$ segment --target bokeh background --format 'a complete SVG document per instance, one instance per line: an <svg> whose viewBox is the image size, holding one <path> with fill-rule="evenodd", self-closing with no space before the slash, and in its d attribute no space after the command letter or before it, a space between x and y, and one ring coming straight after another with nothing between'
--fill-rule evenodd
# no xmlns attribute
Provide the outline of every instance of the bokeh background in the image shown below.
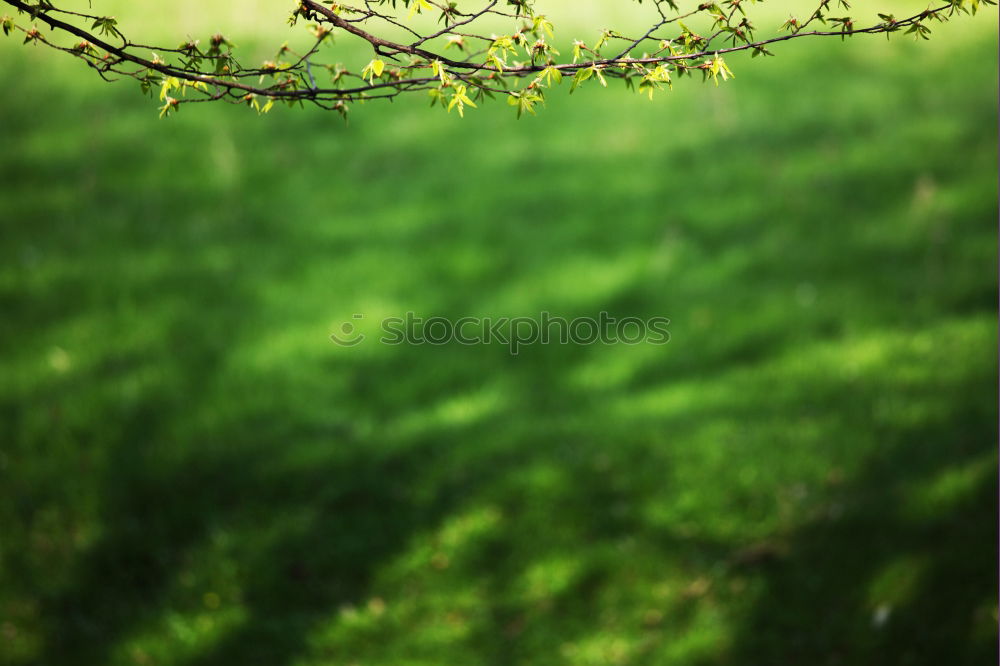
<svg viewBox="0 0 1000 666"><path fill-rule="evenodd" d="M458 117L426 108L426 98L356 107L347 127L333 113L277 108L264 118L234 106L189 107L165 121L131 81L108 87L66 56L4 39L0 51L0 664L450 665L995 664L997 632L997 14L991 9L936 30L935 39L802 40L780 46L774 59L729 58L737 79L717 88L687 79L652 103L618 89L553 94L541 116L518 121L503 102ZM542 310L563 316L668 316L673 340L666 346L531 346L513 358L503 345L337 347L327 337L358 312L371 335L385 316L537 316ZM243 47L268 53L287 37L283 3L103 2L97 10L168 43L221 30ZM633 3L555 3L559 36L592 38L612 19L637 20ZM778 26L789 4L766 10Z"/></svg>

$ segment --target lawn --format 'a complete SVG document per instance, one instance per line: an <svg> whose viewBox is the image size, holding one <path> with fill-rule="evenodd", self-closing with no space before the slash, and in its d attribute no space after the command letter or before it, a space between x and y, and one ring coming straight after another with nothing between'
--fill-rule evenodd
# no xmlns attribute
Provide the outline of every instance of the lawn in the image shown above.
<svg viewBox="0 0 1000 666"><path fill-rule="evenodd" d="M538 117L518 121L502 102L455 117L416 100L356 107L346 127L334 114L278 108L264 117L236 107L190 107L164 121L132 82L108 87L59 55L5 42L0 49L0 555L0 664L345 666L995 664L997 639L997 22L994 10L923 45L908 39L788 43L770 60L732 59L737 78L717 88L687 80L653 102L615 90L556 94ZM669 345L530 345L513 357L504 345L386 346L375 341L379 319L412 311L424 316L669 316ZM328 338L357 312L368 341L345 349Z"/></svg>

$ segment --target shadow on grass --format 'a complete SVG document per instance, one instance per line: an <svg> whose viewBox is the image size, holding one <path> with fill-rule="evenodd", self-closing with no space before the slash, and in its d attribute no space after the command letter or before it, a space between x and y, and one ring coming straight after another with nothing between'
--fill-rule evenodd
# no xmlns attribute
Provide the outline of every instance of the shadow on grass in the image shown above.
<svg viewBox="0 0 1000 666"><path fill-rule="evenodd" d="M710 525L663 525L650 520L641 508L684 501L677 491L691 484L678 476L683 446L725 449L741 445L702 434L714 424L731 421L766 438L787 436L769 424L810 414L827 435L801 441L827 458L837 436L851 437L854 418L883 393L880 380L849 386L812 374L784 395L746 397L740 387L682 417L656 416L648 423L633 419L634 436L609 414L583 422L570 420L588 396L570 391L553 397L554 378L539 360L511 367L502 355L448 348L493 376L506 368L521 393L518 428L505 410L459 426L429 426L418 434L361 435L350 426L297 421L295 405L285 404L211 432L172 460L167 425L199 396L159 397L133 411L107 465L101 540L87 552L69 587L44 607L50 631L42 663L107 663L124 640L158 625L196 548L228 532L239 568L240 621L183 661L192 664L289 664L307 658L319 663L411 656L441 663L525 664L537 659L573 662L576 646L598 632L631 636L627 663L660 663L670 639L696 630L706 609L726 609L729 637L694 663L940 663L981 663L993 650L994 528L996 484L991 471L995 436L990 400L971 398L905 428L870 422L877 445L846 479L832 474L788 524L760 538L716 535ZM346 609L361 608L387 591L398 601L435 595L461 609L464 587L482 590L468 617L469 631L447 648L409 643L395 631L420 631L421 626L360 630L348 640L315 638ZM435 583L379 580L420 538L477 506L491 506L503 520L442 567L448 577ZM752 525L757 506L772 512L770 495L786 487L735 488L731 479L707 477L742 520ZM353 366L357 379L428 366L434 358L423 351L406 349ZM355 414L375 409L389 419L412 406L411 394L369 387L351 398ZM525 575L536 563L574 561L566 583L538 595L523 585ZM682 571L680 587L662 599L635 592L670 571ZM944 389L971 397L985 377L963 374ZM912 405L932 403L934 385L910 385ZM971 469L951 490L934 496L937 478ZM196 387L213 366L198 354L199 364L185 372ZM423 398L430 404L454 391L455 381L444 381ZM803 404L800 393L827 398L842 409ZM647 440L650 426L669 433L672 444ZM751 467L751 459L734 449L732 465ZM559 367L572 350L556 350ZM921 505L920 488L932 493Z"/></svg>

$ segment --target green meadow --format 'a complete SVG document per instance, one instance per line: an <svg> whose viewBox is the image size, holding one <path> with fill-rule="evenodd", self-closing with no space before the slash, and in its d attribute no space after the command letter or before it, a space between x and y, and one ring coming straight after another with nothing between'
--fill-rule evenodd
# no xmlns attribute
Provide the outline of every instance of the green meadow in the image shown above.
<svg viewBox="0 0 1000 666"><path fill-rule="evenodd" d="M771 59L729 58L737 78L718 87L687 78L652 102L618 88L555 92L540 115L519 120L503 101L458 115L428 108L426 97L353 107L346 126L334 113L276 108L264 117L238 106L192 105L163 121L133 81L108 86L65 56L5 39L0 47L0 664L301 666L922 665L995 663L997 639L997 14L993 7L920 43L904 37L789 42ZM668 345L526 345L515 357L504 344L384 345L376 340L384 317L534 317L545 311L561 317L669 317ZM367 340L351 348L330 342L343 322L355 322Z"/></svg>

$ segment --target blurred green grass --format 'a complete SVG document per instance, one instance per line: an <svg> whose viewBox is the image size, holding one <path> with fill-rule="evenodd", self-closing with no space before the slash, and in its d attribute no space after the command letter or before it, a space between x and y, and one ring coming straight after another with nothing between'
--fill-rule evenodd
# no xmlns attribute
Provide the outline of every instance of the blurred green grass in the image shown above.
<svg viewBox="0 0 1000 666"><path fill-rule="evenodd" d="M517 123L502 103L458 118L425 109L422 100L357 108L347 128L329 114L279 110L262 119L237 108L187 109L165 122L129 83L105 88L53 54L4 47L0 167L0 423L0 663L23 664L980 664L994 660L996 640L997 80L995 16L984 16L944 43L791 44L767 63L734 62L738 80L717 89L686 81L653 104L615 92L555 96L540 117ZM502 346L335 348L326 337L358 311L369 325L410 310L426 315L670 316L672 340L666 347L530 346L512 358Z"/></svg>

